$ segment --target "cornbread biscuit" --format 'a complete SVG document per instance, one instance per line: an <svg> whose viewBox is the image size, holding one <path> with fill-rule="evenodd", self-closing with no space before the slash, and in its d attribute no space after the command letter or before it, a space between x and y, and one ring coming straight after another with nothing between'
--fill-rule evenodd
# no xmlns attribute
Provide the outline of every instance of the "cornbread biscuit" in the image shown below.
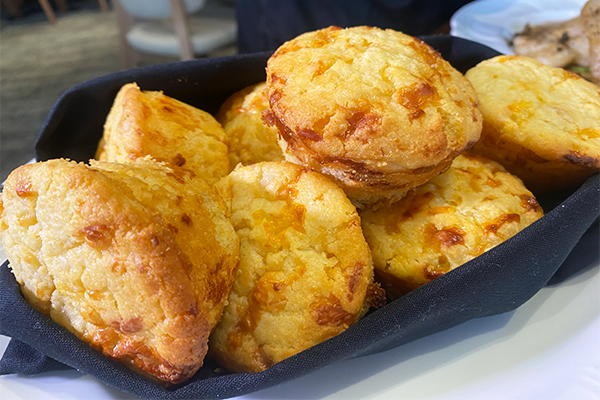
<svg viewBox="0 0 600 400"><path fill-rule="evenodd" d="M165 162L194 171L211 184L215 182L229 172L228 147L226 135L220 124L210 114L155 91L142 91L134 82L123 86L117 95L104 126L104 133L97 150L96 159L103 161L129 163L148 155L156 160Z"/></svg>
<svg viewBox="0 0 600 400"><path fill-rule="evenodd" d="M203 363L210 331L218 322L237 268L239 249L239 242L227 215L225 204L213 188L189 171L144 159L130 165L96 162L90 166L64 160L54 160L20 167L11 173L4 188L0 210L0 236L11 267L25 297L30 303L99 351L131 367L167 382L178 383L190 378Z"/></svg>
<svg viewBox="0 0 600 400"><path fill-rule="evenodd" d="M266 95L266 82L250 86L233 94L221 107L216 117L223 127L228 137L229 145L229 161L232 168L239 163L247 165L265 161L283 161L284 157L278 143L278 132L276 127L267 125L263 120L263 113L270 108Z"/></svg>
<svg viewBox="0 0 600 400"><path fill-rule="evenodd" d="M406 197L393 205L375 210L367 208L361 212L364 234L371 248L376 270L377 280L381 282L389 297L393 299L421 286L476 257L514 235L541 217L543 212L537 201L518 178L506 172L501 165L481 157L464 153L455 159L450 169L421 186L410 191Z"/></svg>
<svg viewBox="0 0 600 400"><path fill-rule="evenodd" d="M237 168L216 185L231 210L231 220L240 240L240 266L221 320L210 338L210 354L227 369L238 372L257 372L320 342L339 334L351 325L366 311L365 298L373 277L373 267L368 246L363 237L357 212L340 188L323 176L300 166L283 161L261 163Z"/></svg>
<svg viewBox="0 0 600 400"><path fill-rule="evenodd" d="M419 185L448 168L455 157L479 139L482 119L477 107L477 97L470 83L432 48L420 40L399 32L362 26L345 29L334 27L304 34L283 44L270 58L267 65L267 84L272 123L278 126L281 145L287 160L307 166L335 180L358 206L383 199L394 200L402 197L408 189Z"/></svg>
<svg viewBox="0 0 600 400"><path fill-rule="evenodd" d="M600 88L577 75L558 68L547 66L534 59L520 56L499 56L482 62L467 72L466 77L470 80L477 91L484 120L481 141L473 148L477 153L499 162L510 172L520 177L528 188L537 194L548 193L579 184L586 178L600 169Z"/></svg>

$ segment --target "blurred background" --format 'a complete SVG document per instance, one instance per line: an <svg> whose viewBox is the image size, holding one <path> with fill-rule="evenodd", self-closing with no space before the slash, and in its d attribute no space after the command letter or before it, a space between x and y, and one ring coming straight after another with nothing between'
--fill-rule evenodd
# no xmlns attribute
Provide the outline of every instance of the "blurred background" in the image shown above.
<svg viewBox="0 0 600 400"><path fill-rule="evenodd" d="M130 48L128 54L129 66L124 58L120 34L118 6L115 1L79 0L47 1L52 8L52 14L44 13L41 0L18 0L14 2L19 7L16 16L9 2L2 0L0 35L0 182L4 181L13 169L34 157L34 146L37 135L52 107L61 94L73 86L88 80L134 66L130 61L139 66L178 61L181 57L170 17L159 18L155 26L143 26L136 31L139 45L143 46L154 40L167 52L169 45L167 35L170 31L175 50L173 55L145 53ZM205 39L202 44L208 51L195 57L212 57L237 53L235 24L235 2L227 0L185 1L192 8L203 5L189 17L201 16L205 26L208 18L226 22L227 31L225 37ZM136 6L143 11L151 1L139 0ZM131 17L130 23L149 19ZM223 26L212 24L213 34ZM191 31L195 30L191 17L188 24ZM60 10L61 3L66 4L66 9ZM168 7L170 1L164 0L164 4Z"/></svg>

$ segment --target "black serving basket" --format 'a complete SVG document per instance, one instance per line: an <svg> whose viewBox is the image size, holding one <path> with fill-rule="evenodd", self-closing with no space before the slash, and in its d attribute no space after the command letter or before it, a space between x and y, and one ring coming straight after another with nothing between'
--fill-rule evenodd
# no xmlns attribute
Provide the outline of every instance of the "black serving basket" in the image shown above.
<svg viewBox="0 0 600 400"><path fill-rule="evenodd" d="M74 368L124 392L148 399L185 399L224 398L242 395L291 380L335 362L387 350L460 324L471 319L507 312L519 307L548 283L558 283L579 270L598 263L598 227L600 179L596 173L578 189L539 199L546 212L545 216L509 240L460 267L370 314L341 334L258 373L227 374L209 359L191 380L179 386L167 387L139 375L97 352L29 305L24 299L7 263L0 267L0 333L13 338L0 362L0 374L35 374L59 369ZM135 82L144 90L161 90L167 95L212 113L235 91L264 80L266 62L270 54L261 53L212 59L204 59L128 70L92 80L70 89L56 103L40 133L35 149L38 161L62 157L84 162L92 158L102 133L103 124L118 90L126 83ZM422 38L463 74L479 62L498 54L494 50L473 42L449 36L431 36Z"/></svg>

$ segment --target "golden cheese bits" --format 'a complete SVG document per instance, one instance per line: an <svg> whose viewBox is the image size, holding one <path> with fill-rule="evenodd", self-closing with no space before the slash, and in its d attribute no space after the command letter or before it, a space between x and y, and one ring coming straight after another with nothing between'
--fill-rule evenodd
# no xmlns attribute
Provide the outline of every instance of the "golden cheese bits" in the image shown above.
<svg viewBox="0 0 600 400"><path fill-rule="evenodd" d="M543 211L530 191L526 189L518 178L510 174L498 163L470 154L463 154L456 158L449 170L426 183L410 191L405 198L392 205L374 209L368 208L360 212L365 236L371 248L377 277L391 298L396 298L429 282L474 258L511 237L543 216Z"/></svg>
<svg viewBox="0 0 600 400"><path fill-rule="evenodd" d="M149 155L156 160L192 170L211 185L229 172L228 147L227 137L221 125L210 114L156 91L142 91L134 82L123 86L118 93L104 126L104 133L97 150L96 159L103 161L129 163Z"/></svg>
<svg viewBox="0 0 600 400"><path fill-rule="evenodd" d="M507 170L521 178L527 187L537 194L549 193L580 184L585 179L600 169L600 88L580 77L561 68L547 66L534 59L520 56L499 56L482 62L465 73L477 91L484 122L481 139L474 148L477 153L501 163Z"/></svg>
<svg viewBox="0 0 600 400"><path fill-rule="evenodd" d="M221 320L210 338L210 353L221 365L234 372L254 372L261 371L280 361L342 332L355 322L368 308L366 303L378 302L377 296L382 296L381 291L372 285L373 267L369 249L362 233L358 214L341 189L325 177L306 168L282 161L260 163L237 168L216 185L231 211L231 220L240 240L240 266Z"/></svg>

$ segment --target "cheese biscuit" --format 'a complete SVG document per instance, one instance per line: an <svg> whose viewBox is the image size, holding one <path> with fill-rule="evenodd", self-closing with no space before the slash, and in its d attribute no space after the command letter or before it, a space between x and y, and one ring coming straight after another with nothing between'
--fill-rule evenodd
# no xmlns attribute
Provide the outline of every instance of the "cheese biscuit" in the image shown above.
<svg viewBox="0 0 600 400"><path fill-rule="evenodd" d="M287 160L306 166L329 177L342 187L357 206L384 200L391 202L400 198L411 188L419 185L448 168L455 157L479 139L482 120L477 104L477 96L470 83L432 48L420 40L396 31L362 26L344 29L333 27L304 34L283 44L270 58L267 65L267 88L273 123L279 128L281 146Z"/></svg>
<svg viewBox="0 0 600 400"><path fill-rule="evenodd" d="M225 204L213 188L189 171L144 159L132 164L93 162L91 166L61 159L22 166L11 173L6 182L0 202L0 237L14 274L26 299L33 305L102 353L151 376L170 383L180 383L191 377L203 365L209 334L220 318L238 264L239 242L227 215Z"/></svg>
<svg viewBox="0 0 600 400"><path fill-rule="evenodd" d="M103 136L97 148L96 159L103 161L129 163L149 155L154 159L191 170L212 184L229 172L228 147L227 137L222 127L210 114L156 91L143 91L134 83L123 86L117 95L105 123Z"/></svg>
<svg viewBox="0 0 600 400"><path fill-rule="evenodd" d="M240 240L240 266L221 320L210 338L210 354L227 369L238 372L254 372L261 371L286 358L341 333L363 315L374 296L382 296L372 284L373 266L368 246L363 236L357 211L340 188L323 176L306 168L282 161L260 163L237 168L216 185L231 210L231 220Z"/></svg>
<svg viewBox="0 0 600 400"><path fill-rule="evenodd" d="M547 66L534 59L520 56L499 56L482 62L467 72L466 76L473 84L480 100L480 109L483 115L483 127L481 139L474 148L477 153L501 163L508 171L520 177L528 188L537 194L549 193L581 184L586 178L600 170L600 88L580 77L561 68Z"/></svg>
<svg viewBox="0 0 600 400"><path fill-rule="evenodd" d="M394 299L429 282L474 258L511 237L544 215L542 209L530 191L526 189L518 178L506 172L502 165L478 156L464 154L457 157L448 171L432 179L427 183L412 190L405 198L390 206L377 209L366 209L360 212L365 236L372 250L377 279L382 283L389 297Z"/></svg>

